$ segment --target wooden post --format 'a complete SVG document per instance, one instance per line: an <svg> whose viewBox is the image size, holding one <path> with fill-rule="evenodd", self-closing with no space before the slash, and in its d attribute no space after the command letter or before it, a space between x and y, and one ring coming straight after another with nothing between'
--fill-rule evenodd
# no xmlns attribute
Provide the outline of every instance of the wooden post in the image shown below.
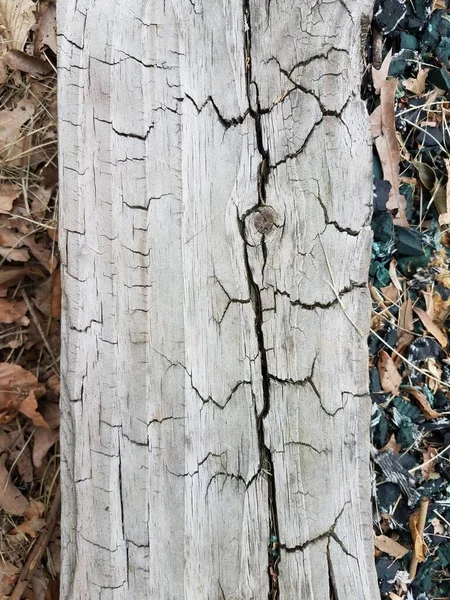
<svg viewBox="0 0 450 600"><path fill-rule="evenodd" d="M368 333L370 300L366 284L371 238L371 142L367 115L360 97L360 21L371 12L371 0L58 0L61 209L61 247L64 275L62 439L63 529L62 599L67 600L368 600L379 598L373 561L369 468Z"/></svg>

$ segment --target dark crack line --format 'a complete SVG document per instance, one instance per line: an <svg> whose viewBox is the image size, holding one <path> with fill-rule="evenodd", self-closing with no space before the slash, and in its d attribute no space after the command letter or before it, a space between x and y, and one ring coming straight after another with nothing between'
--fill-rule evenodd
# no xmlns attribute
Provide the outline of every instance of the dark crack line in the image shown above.
<svg viewBox="0 0 450 600"><path fill-rule="evenodd" d="M330 528L326 531L308 540L302 544L297 545L292 547L288 547L284 544L280 542L280 548L288 553L301 552L306 548L311 545L317 542L326 538L330 538L334 534L337 524L345 509L347 505L351 503L351 501L347 500L339 512Z"/></svg>
<svg viewBox="0 0 450 600"><path fill-rule="evenodd" d="M342 541L337 535L334 531L330 534L330 538L332 538L340 547L344 553L345 554L350 557L359 562L357 556L354 555L350 552L348 550Z"/></svg>
<svg viewBox="0 0 450 600"><path fill-rule="evenodd" d="M350 293L356 289L363 289L367 288L367 282L351 282L351 285L345 287L340 290L338 294L339 295L339 299L336 298L326 303L316 302L309 304L304 303L299 300L292 300L290 294L286 291L275 289L275 295L285 296L289 299L291 306L297 306L301 309L306 310L313 310L320 309L325 310L334 306L339 303L343 296Z"/></svg>
<svg viewBox="0 0 450 600"><path fill-rule="evenodd" d="M217 116L220 123L226 130L231 128L242 124L250 111L248 109L243 115L238 117L234 117L230 119L226 119L220 112L218 107L215 102L212 96L208 96L200 107L195 101L189 94L185 94L185 96L194 106L199 115L205 107L209 104L212 106Z"/></svg>
<svg viewBox="0 0 450 600"><path fill-rule="evenodd" d="M338 600L337 590L336 587L332 564L330 548L331 536L328 538L327 549L327 565L328 569L329 591L329 596L330 600Z"/></svg>
<svg viewBox="0 0 450 600"><path fill-rule="evenodd" d="M322 124L323 118L316 122L309 132L299 149L291 153L286 154L283 158L276 162L277 163L270 164L270 170L275 169L279 167L279 166L288 162L288 160L293 160L303 152L307 146L309 141L315 132L318 125Z"/></svg>
<svg viewBox="0 0 450 600"><path fill-rule="evenodd" d="M273 550L278 548L279 534L274 466L271 451L265 442L264 419L270 409L270 380L268 368L267 351L265 344L263 328L263 313L261 291L253 275L248 252L248 246L245 235L245 217L238 214L237 218L239 231L243 242L243 255L249 290L249 294L254 312L255 331L258 345L262 379L263 403L263 409L259 415L255 405L255 417L257 430L260 459L260 471L267 473L269 528L268 553L268 566L267 570L269 587L267 600L279 600L278 573L279 555ZM251 52L252 40L250 0L243 0L244 65L246 81L246 90L250 116L254 118L257 148L261 156L261 161L258 168L257 187L257 200L256 207L264 205L266 196L265 189L269 173L269 154L264 146L261 119L261 111L258 86L252 79L252 59ZM267 250L264 234L262 238L263 263L261 271L263 276L267 257ZM252 84L256 92L256 110L252 107L251 94Z"/></svg>
<svg viewBox="0 0 450 600"><path fill-rule="evenodd" d="M226 471L219 471L211 475L205 493L205 500L206 500L210 487L214 480L219 477L224 477L224 480L222 484L221 493L222 493L226 483L228 479L234 480L239 483L244 485L245 489L248 489L255 479L260 473L260 469L258 469L255 474L251 477L248 483L243 476L238 473L230 473Z"/></svg>
<svg viewBox="0 0 450 600"><path fill-rule="evenodd" d="M223 404L221 404L215 400L210 396L206 398L202 396L200 392L193 383L193 378L191 373L186 370L191 382L191 387L200 399L204 405L211 403L218 408L222 410L226 407L228 403L232 398L236 391L243 385L250 385L253 383L248 380L244 380L237 382L231 390L229 394L226 398Z"/></svg>

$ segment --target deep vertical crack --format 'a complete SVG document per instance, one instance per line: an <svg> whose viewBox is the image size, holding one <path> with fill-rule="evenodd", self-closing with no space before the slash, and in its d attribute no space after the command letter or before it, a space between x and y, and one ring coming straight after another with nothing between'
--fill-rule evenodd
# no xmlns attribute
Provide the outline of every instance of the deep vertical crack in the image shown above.
<svg viewBox="0 0 450 600"><path fill-rule="evenodd" d="M327 564L328 568L329 588L329 594L330 600L338 600L337 590L336 587L332 564L330 548L331 538L330 536L327 543Z"/></svg>
<svg viewBox="0 0 450 600"><path fill-rule="evenodd" d="M260 288L254 278L248 253L248 247L245 236L245 221L246 215L240 218L238 214L238 226L243 242L244 259L250 295L255 317L255 329L258 345L261 368L263 396L263 408L259 415L255 405L255 413L260 459L260 470L268 474L268 501L269 523L268 558L268 569L269 587L268 600L279 600L278 575L279 549L279 535L274 468L271 451L265 442L264 425L264 420L270 409L270 382L263 328L263 311ZM257 206L264 206L266 197L265 188L269 171L269 151L264 147L261 120L261 113L258 87L252 79L251 48L252 35L251 28L250 0L243 0L244 52L244 63L249 113L254 120L255 126L257 149L261 156L261 161L258 167L257 188ZM263 256L262 277L267 257L267 249L264 233L261 242ZM251 98L252 86L254 87L257 107L253 107Z"/></svg>

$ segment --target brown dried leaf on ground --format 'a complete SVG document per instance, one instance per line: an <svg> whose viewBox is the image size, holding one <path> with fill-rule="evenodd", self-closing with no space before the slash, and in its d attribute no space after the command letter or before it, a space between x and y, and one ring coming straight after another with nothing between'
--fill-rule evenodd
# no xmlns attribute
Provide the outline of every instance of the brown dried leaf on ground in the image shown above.
<svg viewBox="0 0 450 600"><path fill-rule="evenodd" d="M0 254L5 260L17 262L27 262L29 259L29 251L26 249L15 249L10 247L0 246Z"/></svg>
<svg viewBox="0 0 450 600"><path fill-rule="evenodd" d="M52 308L52 295L53 277L51 274L47 279L35 287L33 295L33 303L40 312L47 317L51 316Z"/></svg>
<svg viewBox="0 0 450 600"><path fill-rule="evenodd" d="M6 600L12 592L20 570L18 566L8 561L2 561L0 565L0 600Z"/></svg>
<svg viewBox="0 0 450 600"><path fill-rule="evenodd" d="M0 184L0 214L4 213L7 214L12 210L14 201L21 195L22 191L20 187L14 184L2 183L4 184Z"/></svg>
<svg viewBox="0 0 450 600"><path fill-rule="evenodd" d="M29 506L29 502L11 481L10 474L5 465L6 459L6 455L2 455L0 458L0 507L9 514L17 516L22 516Z"/></svg>
<svg viewBox="0 0 450 600"><path fill-rule="evenodd" d="M44 573L43 569L37 569L33 574L29 586L28 590L24 593L23 600L48 600L48 595L47 597L46 592L48 585L48 578Z"/></svg>
<svg viewBox="0 0 450 600"><path fill-rule="evenodd" d="M446 348L448 344L448 339L446 334L442 331L438 325L433 322L433 321L426 312L418 307L413 307L414 312L417 314L425 328L438 342L442 348Z"/></svg>
<svg viewBox="0 0 450 600"><path fill-rule="evenodd" d="M387 78L392 57L392 48L387 54L379 70L372 67L372 78L375 91L376 94L380 94L383 85Z"/></svg>
<svg viewBox="0 0 450 600"><path fill-rule="evenodd" d="M16 323L23 326L27 326L30 322L28 318L25 316L28 310L25 302L21 301L17 302L8 300L0 297L0 323Z"/></svg>
<svg viewBox="0 0 450 600"><path fill-rule="evenodd" d="M423 454L423 463L421 467L422 478L423 477L425 481L428 481L431 475L431 474L435 472L435 460L433 460L438 453L436 449L429 447Z"/></svg>
<svg viewBox="0 0 450 600"><path fill-rule="evenodd" d="M38 468L42 466L43 460L49 450L59 439L59 429L47 429L38 427L35 432L33 438L33 464Z"/></svg>
<svg viewBox="0 0 450 600"><path fill-rule="evenodd" d="M31 395L33 397L25 404L24 408L29 411L36 399L35 392L38 398L45 392L45 388L41 385L33 374L18 365L6 363L0 363L0 424L5 424L12 420L22 409L23 402Z"/></svg>
<svg viewBox="0 0 450 600"><path fill-rule="evenodd" d="M409 227L406 217L406 200L399 190L400 181L399 174L400 150L396 134L395 115L395 98L398 80L394 78L387 79L387 70L385 66L386 58L382 67L376 75L375 88L379 87L380 99L380 105L376 107L370 116L372 128L372 134L382 167L384 179L391 183L391 188L386 206L388 210L397 211L395 222L400 225Z"/></svg>
<svg viewBox="0 0 450 600"><path fill-rule="evenodd" d="M7 289L12 286L20 282L24 277L29 276L37 276L42 277L43 273L40 267L27 267L22 268L3 266L0 270L0 295L4 296Z"/></svg>
<svg viewBox="0 0 450 600"><path fill-rule="evenodd" d="M57 404L58 414L59 416L59 406L57 402L60 394L60 380L57 375L53 374L54 375L50 376L46 383L46 386L49 394L52 395ZM51 423L46 414L46 419L51 425L51 427L55 427ZM48 408L48 404L46 408Z"/></svg>
<svg viewBox="0 0 450 600"><path fill-rule="evenodd" d="M386 535L380 535L375 537L374 543L376 548L394 558L401 558L406 555L410 550Z"/></svg>
<svg viewBox="0 0 450 600"><path fill-rule="evenodd" d="M30 99L21 99L14 110L9 110L5 109L0 111L0 159L7 163L11 166L20 164L21 160L20 155L24 147L24 141L21 131L25 123L31 119L35 111L35 102Z"/></svg>
<svg viewBox="0 0 450 600"><path fill-rule="evenodd" d="M380 452L388 452L390 451L397 455L398 455L401 449L401 444L397 443L394 432L392 433L387 443L380 450Z"/></svg>
<svg viewBox="0 0 450 600"><path fill-rule="evenodd" d="M430 69L428 68L423 69L423 68L419 66L419 69L416 77L412 77L402 81L403 88L404 87L416 95L422 94L425 90L426 80Z"/></svg>
<svg viewBox="0 0 450 600"><path fill-rule="evenodd" d="M56 7L52 3L46 10L43 16L40 18L35 40L34 47L36 52L41 52L47 45L56 55L57 49L57 45L56 34L57 30L56 25Z"/></svg>
<svg viewBox="0 0 450 600"><path fill-rule="evenodd" d="M413 513L409 519L410 530L414 546L414 552L418 562L424 562L428 549L423 538L419 532L418 527L420 516L420 512L419 510Z"/></svg>
<svg viewBox="0 0 450 600"><path fill-rule="evenodd" d="M46 402L43 411L44 418L50 429L38 427L35 432L33 438L33 462L36 468L40 468L48 451L59 439L60 411L58 402ZM54 386L59 390L59 380L54 374L47 383L47 388L51 391L46 394L46 399L52 394L51 390L56 388ZM55 395L56 400L59 396L59 391Z"/></svg>
<svg viewBox="0 0 450 600"><path fill-rule="evenodd" d="M34 391L31 391L25 399L21 403L19 407L19 411L26 416L31 419L34 425L38 427L49 428L49 426L46 422L44 418L38 411L38 404L35 395Z"/></svg>
<svg viewBox="0 0 450 600"><path fill-rule="evenodd" d="M408 393L412 395L416 400L422 412L427 419L432 419L440 417L441 415L431 407L425 395L420 391L414 388L408 388Z"/></svg>
<svg viewBox="0 0 450 600"><path fill-rule="evenodd" d="M429 358L425 360L425 366L424 370L427 375L430 374L431 376L427 376L427 385L431 390L433 394L436 392L439 387L439 383L441 380L442 373L442 369L439 363L433 358Z"/></svg>
<svg viewBox="0 0 450 600"><path fill-rule="evenodd" d="M394 395L398 394L402 378L397 369L391 356L384 350L380 350L378 357L378 368L381 384L383 391L388 392Z"/></svg>
<svg viewBox="0 0 450 600"><path fill-rule="evenodd" d="M8 532L9 535L22 536L27 535L34 539L37 535L46 525L46 520L42 516L46 506L41 502L37 500L31 500L28 508L24 513L25 520L19 525L15 527Z"/></svg>
<svg viewBox="0 0 450 600"><path fill-rule="evenodd" d="M44 75L50 72L52 69L51 65L47 62L41 59L18 50L11 50L5 55L4 60L8 67L13 70L17 70L32 75Z"/></svg>
<svg viewBox="0 0 450 600"><path fill-rule="evenodd" d="M446 0L433 0L432 8L432 12L433 12L437 10L446 10L447 6L446 4Z"/></svg>
<svg viewBox="0 0 450 600"><path fill-rule="evenodd" d="M11 437L14 437L14 441L11 446L10 452L8 454L8 461L15 465L15 470L17 470L22 480L26 483L32 483L34 476L33 467L31 459L31 454L29 446L27 444L27 440L23 430L18 430L17 435L13 436L15 432L10 433Z"/></svg>
<svg viewBox="0 0 450 600"><path fill-rule="evenodd" d="M52 273L57 265L57 258L54 251L54 245L50 238L47 236L38 235L35 231L35 225L29 222L29 217L24 215L26 218L19 218L10 219L9 223L11 228L14 228L20 235L20 243L27 246L33 255L44 267L48 272Z"/></svg>
<svg viewBox="0 0 450 600"><path fill-rule="evenodd" d="M388 300L390 304L395 304L397 303L399 299L400 293L396 286L392 283L391 283L387 286L379 288L386 300Z"/></svg>
<svg viewBox="0 0 450 600"><path fill-rule="evenodd" d="M31 213L34 220L41 222L44 218L48 209L48 205L52 195L53 188L47 188L42 185L29 191L32 198L31 205Z"/></svg>
<svg viewBox="0 0 450 600"><path fill-rule="evenodd" d="M398 325L398 337L396 351L401 354L409 345L414 338L413 333L413 321L412 302L408 295L406 295L406 300L401 305L399 310ZM401 361L401 357L396 357L395 364L397 364Z"/></svg>
<svg viewBox="0 0 450 600"><path fill-rule="evenodd" d="M36 4L31 0L0 0L0 36L3 50L13 48L21 50L24 46L30 30L35 24L35 18L33 13L36 9Z"/></svg>

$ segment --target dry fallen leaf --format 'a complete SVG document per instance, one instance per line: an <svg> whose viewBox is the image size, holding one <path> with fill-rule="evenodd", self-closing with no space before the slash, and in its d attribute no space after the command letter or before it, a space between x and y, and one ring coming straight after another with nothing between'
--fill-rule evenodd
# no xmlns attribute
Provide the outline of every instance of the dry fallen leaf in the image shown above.
<svg viewBox="0 0 450 600"><path fill-rule="evenodd" d="M0 184L0 214L4 213L8 214L12 209L14 201L21 195L22 191L17 185L11 184Z"/></svg>
<svg viewBox="0 0 450 600"><path fill-rule="evenodd" d="M28 249L23 248L19 249L15 249L10 247L0 246L0 254L5 260L19 262L27 262L29 259L29 253Z"/></svg>
<svg viewBox="0 0 450 600"><path fill-rule="evenodd" d="M425 395L420 391L414 388L408 388L408 393L412 395L417 401L422 412L427 419L432 419L440 417L441 415L431 407Z"/></svg>
<svg viewBox="0 0 450 600"><path fill-rule="evenodd" d="M399 310L398 325L398 338L396 350L400 353L408 346L413 339L413 323L412 302L407 293L406 296L406 300L401 305ZM398 357L394 362L397 364L402 359Z"/></svg>
<svg viewBox="0 0 450 600"><path fill-rule="evenodd" d="M10 531L9 534L14 535L20 534L28 535L33 538L36 538L37 534L46 524L46 520L42 518L46 506L41 502L35 499L31 499L29 506L23 515L25 518L24 522Z"/></svg>
<svg viewBox="0 0 450 600"><path fill-rule="evenodd" d="M392 57L392 48L387 54L379 70L372 67L372 78L375 91L376 94L380 94L381 89L383 85L387 78Z"/></svg>
<svg viewBox="0 0 450 600"><path fill-rule="evenodd" d="M48 46L55 54L57 53L56 24L56 6L52 4L47 9L45 13L39 21L38 29L36 34L35 43L35 49L39 52L43 51L44 46Z"/></svg>
<svg viewBox="0 0 450 600"><path fill-rule="evenodd" d="M432 303L435 323L436 322L439 324L443 324L447 319L450 314L450 297L446 299L443 297L436 291L432 296Z"/></svg>
<svg viewBox="0 0 450 600"><path fill-rule="evenodd" d="M396 442L395 434L393 433L392 433L387 443L380 450L380 452L388 452L390 451L397 455L398 455L401 449L401 444L400 444Z"/></svg>
<svg viewBox="0 0 450 600"><path fill-rule="evenodd" d="M29 506L29 502L11 481L10 475L5 465L6 459L6 455L2 455L0 458L0 507L7 513L17 516L22 516Z"/></svg>
<svg viewBox="0 0 450 600"><path fill-rule="evenodd" d="M52 69L51 65L47 62L34 56L28 54L19 50L11 50L5 55L4 59L8 67L13 70L18 70L35 76L38 75L44 75L50 72Z"/></svg>
<svg viewBox="0 0 450 600"><path fill-rule="evenodd" d="M30 418L35 426L45 428L49 428L49 426L46 422L44 418L37 410L38 406L34 391L30 391L28 395L21 403L19 407L19 412Z"/></svg>
<svg viewBox="0 0 450 600"><path fill-rule="evenodd" d="M381 350L378 355L378 368L382 389L386 392L397 395L399 391L399 385L401 384L402 378L397 369L392 359L385 350Z"/></svg>
<svg viewBox="0 0 450 600"><path fill-rule="evenodd" d="M18 575L20 571L20 567L16 566L11 562L3 560L2 562L0 574L0 600L7 600L12 592L15 584L17 580Z"/></svg>
<svg viewBox="0 0 450 600"><path fill-rule="evenodd" d="M425 362L425 369L431 374L432 378L427 378L427 383L433 393L435 393L439 386L439 382L441 381L442 369L434 358L428 358Z"/></svg>
<svg viewBox="0 0 450 600"><path fill-rule="evenodd" d="M21 139L21 130L25 123L30 120L34 113L35 109L35 103L30 99L21 99L14 110L0 110L0 158L12 165L20 163L19 156L23 148L23 139Z"/></svg>
<svg viewBox="0 0 450 600"><path fill-rule="evenodd" d="M36 517L31 520L24 522L10 532L10 534L19 534L28 535L32 538L36 538L38 533L45 527L46 523L45 519Z"/></svg>
<svg viewBox="0 0 450 600"><path fill-rule="evenodd" d="M413 77L407 79L402 82L403 87L404 87L415 94L418 95L422 94L425 90L425 86L428 73L430 69L428 68L424 69L419 66L419 70L417 75L415 78Z"/></svg>
<svg viewBox="0 0 450 600"><path fill-rule="evenodd" d="M29 190L29 193L32 199L31 204L31 213L35 221L41 221L43 220L48 209L48 204L50 200L52 193L52 188L46 188L42 185L40 186Z"/></svg>
<svg viewBox="0 0 450 600"><path fill-rule="evenodd" d="M423 463L421 469L422 477L427 481L429 480L430 476L435 470L435 461L434 459L438 453L436 449L429 447L423 454Z"/></svg>
<svg viewBox="0 0 450 600"><path fill-rule="evenodd" d="M437 340L441 347L445 349L448 344L448 340L447 336L440 328L437 324L435 324L426 312L418 307L413 307L414 312L416 313L422 322L427 331Z"/></svg>
<svg viewBox="0 0 450 600"><path fill-rule="evenodd" d="M50 393L56 398L58 398L60 394L60 380L57 375L53 374L46 382L46 386L49 392ZM50 421L46 414L46 419L51 425L53 427L55 426L50 423ZM45 407L48 408L48 405ZM58 405L57 408L59 409ZM59 416L59 411L58 414Z"/></svg>
<svg viewBox="0 0 450 600"><path fill-rule="evenodd" d="M57 258L51 250L47 248L41 243L35 241L34 236L30 236L23 241L29 248L31 252L34 256L46 269L49 273L53 273L58 264Z"/></svg>
<svg viewBox="0 0 450 600"><path fill-rule="evenodd" d="M400 225L407 227L409 226L406 217L406 199L399 193L399 171L400 153L399 146L396 134L395 119L395 97L397 86L397 79L388 79L383 84L381 88L381 104L370 114L370 119L372 127L372 134L382 167L384 179L391 183L391 188L389 194L389 199L386 205L387 209L393 211L397 211L395 222Z"/></svg>
<svg viewBox="0 0 450 600"><path fill-rule="evenodd" d="M379 288L383 295L390 303L395 304L398 302L400 293L396 286L392 283L391 283L387 286Z"/></svg>
<svg viewBox="0 0 450 600"><path fill-rule="evenodd" d="M437 10L446 10L447 8L446 4L446 0L433 0L432 8L432 12L433 12Z"/></svg>
<svg viewBox="0 0 450 600"><path fill-rule="evenodd" d="M420 511L414 512L409 519L410 530L414 546L414 552L418 562L424 562L428 549L423 539L418 530L418 526L420 515Z"/></svg>
<svg viewBox="0 0 450 600"><path fill-rule="evenodd" d="M409 551L409 549L403 546L389 537L385 535L375 536L374 544L376 548L394 558L400 558L406 555Z"/></svg>
<svg viewBox="0 0 450 600"><path fill-rule="evenodd" d="M51 274L48 278L38 285L35 288L33 296L33 303L39 310L42 314L48 317L51 315L52 289L52 281L53 277Z"/></svg>
<svg viewBox="0 0 450 600"><path fill-rule="evenodd" d="M0 0L0 37L3 45L7 48L12 48L22 50L24 46L31 28L35 23L35 18L33 13L36 9L36 4L31 0Z"/></svg>
<svg viewBox="0 0 450 600"><path fill-rule="evenodd" d="M0 270L0 289L4 290L16 284L22 280L25 276L29 275L30 276L35 275L42 277L43 273L39 269L35 267L31 268L22 268L2 266Z"/></svg>
<svg viewBox="0 0 450 600"><path fill-rule="evenodd" d="M59 429L47 429L39 427L38 426L33 437L33 463L38 469L42 464L42 462L48 451L59 439Z"/></svg>
<svg viewBox="0 0 450 600"><path fill-rule="evenodd" d="M45 392L45 388L41 385L33 374L18 365L7 363L0 363L0 424L5 424L13 419L21 409L21 405L31 393L35 400L35 392L38 397ZM30 400L24 407L29 411Z"/></svg>
<svg viewBox="0 0 450 600"><path fill-rule="evenodd" d="M390 262L389 271L392 282L400 293L401 291L402 293L403 289L399 279L397 272L397 261L394 257Z"/></svg>
<svg viewBox="0 0 450 600"><path fill-rule="evenodd" d="M427 286L426 290L422 290L422 294L424 298L426 307L426 311L425 311L431 320L435 321L434 306L432 298L432 293L430 290L430 286Z"/></svg>
<svg viewBox="0 0 450 600"><path fill-rule="evenodd" d="M28 310L25 302L21 301L18 302L6 300L7 299L0 298L0 323L16 323L25 326L29 324L29 319L25 316Z"/></svg>

